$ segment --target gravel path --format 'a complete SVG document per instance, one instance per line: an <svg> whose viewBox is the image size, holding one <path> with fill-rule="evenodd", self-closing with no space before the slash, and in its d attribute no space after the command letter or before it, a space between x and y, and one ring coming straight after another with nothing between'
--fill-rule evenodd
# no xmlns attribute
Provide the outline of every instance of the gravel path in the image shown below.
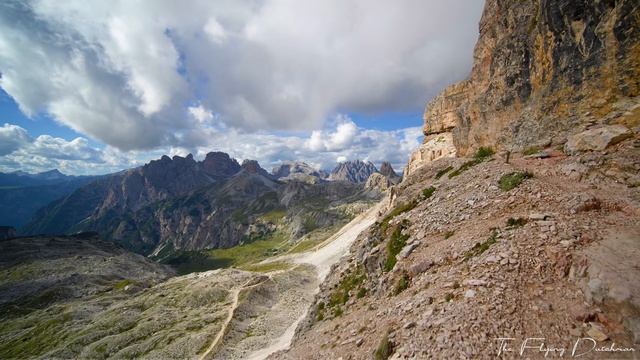
<svg viewBox="0 0 640 360"><path fill-rule="evenodd" d="M318 285L322 282L329 273L332 265L336 263L349 252L350 247L360 233L374 223L382 205L382 201L355 218L327 240L319 247L311 251L293 255L286 255L272 261L289 261L299 264L308 264L315 267L317 274ZM280 336L272 341L267 347L257 350L249 355L247 359L254 360L259 360L267 358L272 353L288 348L295 333L297 326L306 317L306 312L296 318L292 318L292 322ZM314 290L314 295L318 290L317 286Z"/></svg>

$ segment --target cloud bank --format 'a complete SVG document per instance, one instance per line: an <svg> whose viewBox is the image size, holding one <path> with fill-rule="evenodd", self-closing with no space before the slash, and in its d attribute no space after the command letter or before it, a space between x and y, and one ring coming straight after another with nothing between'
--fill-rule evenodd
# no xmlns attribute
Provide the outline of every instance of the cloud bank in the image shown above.
<svg viewBox="0 0 640 360"><path fill-rule="evenodd" d="M226 142L226 151L245 155L245 148L285 155L281 147L297 152L323 152L321 161L351 146L365 146L367 142L401 137L413 130L384 134L359 128L349 120L335 118L345 113L370 114L398 111L419 111L427 100L447 85L466 76L469 70L483 1L398 0L393 2L372 0L335 0L313 1L285 0L195 0L185 3L169 0L115 0L105 1L7 0L0 3L0 87L12 97L25 115L46 114L85 137L105 145L105 151L133 152L204 148L212 146L211 133L227 132L229 136L219 138L221 145L227 139L254 139L258 144ZM0 157L15 149L23 134L0 145ZM309 138L292 136L270 138L266 133L311 134ZM266 140L272 141L266 149L257 147ZM5 126L4 133L21 131Z"/></svg>
<svg viewBox="0 0 640 360"><path fill-rule="evenodd" d="M303 160L319 169L332 169L338 162L360 159L372 161L378 165L383 161L391 161L399 171L407 160L407 154L419 145L422 134L420 127L410 128L391 131L383 131L359 128L346 115L341 115L332 120L335 127L313 132L310 137L298 136L280 136L264 132L256 133L247 133L232 129L227 129L223 132L211 128L198 135L208 141L206 145L189 147L175 146L148 151L122 151L114 147L108 146L104 149L92 148L86 138L79 137L70 141L45 135L32 138L23 127L6 123L0 130L0 163L0 172L19 170L38 172L56 168L67 174L97 174L114 172L122 169L141 165L164 154L185 156L191 152L198 159L203 159L209 151L223 151L240 160L247 159L257 159L263 167L269 170L283 161L296 161ZM317 133L328 140L316 144ZM6 139L16 139L12 142L4 141Z"/></svg>

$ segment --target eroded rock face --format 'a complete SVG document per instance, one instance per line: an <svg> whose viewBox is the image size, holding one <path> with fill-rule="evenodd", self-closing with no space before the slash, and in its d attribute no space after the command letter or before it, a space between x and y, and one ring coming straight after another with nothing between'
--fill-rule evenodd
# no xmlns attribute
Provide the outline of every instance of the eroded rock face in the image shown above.
<svg viewBox="0 0 640 360"><path fill-rule="evenodd" d="M453 142L453 134L449 132L440 133L427 135L424 142L417 150L413 152L409 161L405 172L407 176L414 172L419 168L436 160L447 157L456 157L457 152Z"/></svg>
<svg viewBox="0 0 640 360"><path fill-rule="evenodd" d="M579 2L571 0L502 1L487 0L479 26L479 37L474 52L474 65L469 78L447 88L427 106L424 118L425 145L433 139L430 135L451 132L453 144L458 155L468 155L481 146L490 146L499 150L520 151L533 146L564 144L567 135L583 131L592 123L638 125L638 116L624 107L625 100L640 96L640 20L637 0ZM430 146L423 146L413 157L409 169L415 169L419 161L430 161Z"/></svg>

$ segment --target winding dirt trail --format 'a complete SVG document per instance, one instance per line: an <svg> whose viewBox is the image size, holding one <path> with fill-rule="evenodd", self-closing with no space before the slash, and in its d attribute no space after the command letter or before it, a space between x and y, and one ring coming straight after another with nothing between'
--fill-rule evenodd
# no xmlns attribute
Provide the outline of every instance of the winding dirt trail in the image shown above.
<svg viewBox="0 0 640 360"><path fill-rule="evenodd" d="M351 245L360 233L374 223L382 206L383 202L380 202L355 218L319 246L310 251L297 254L292 254L273 259L273 261L287 261L299 264L308 264L315 267L319 285L329 273L331 266L339 261L343 256L347 254ZM265 359L272 353L282 350L287 349L290 345L298 325L307 315L306 312L294 320L291 324L279 337L275 339L266 347L250 354L247 359L252 360L260 360ZM320 290L316 288L313 295Z"/></svg>
<svg viewBox="0 0 640 360"><path fill-rule="evenodd" d="M246 289L248 289L256 286L261 284L264 280L254 284L248 285L250 281L238 288L236 288L231 291L232 301L228 311L227 317L224 322L222 327L206 351L200 356L199 360L204 360L209 359L213 356L216 349L221 343L222 340L229 329L230 324L233 319L233 316L238 306L240 292Z"/></svg>

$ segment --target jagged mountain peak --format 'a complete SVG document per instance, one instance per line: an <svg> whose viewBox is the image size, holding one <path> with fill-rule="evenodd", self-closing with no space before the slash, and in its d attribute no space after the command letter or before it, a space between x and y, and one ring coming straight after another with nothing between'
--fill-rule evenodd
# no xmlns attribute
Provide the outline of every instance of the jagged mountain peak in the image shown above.
<svg viewBox="0 0 640 360"><path fill-rule="evenodd" d="M329 176L329 180L340 181L347 181L355 183L365 183L371 174L378 171L374 164L369 161L355 160L350 160L338 164L333 170Z"/></svg>
<svg viewBox="0 0 640 360"><path fill-rule="evenodd" d="M398 176L396 172L394 170L390 162L386 161L381 164L379 171L381 174L389 178L397 178Z"/></svg>

